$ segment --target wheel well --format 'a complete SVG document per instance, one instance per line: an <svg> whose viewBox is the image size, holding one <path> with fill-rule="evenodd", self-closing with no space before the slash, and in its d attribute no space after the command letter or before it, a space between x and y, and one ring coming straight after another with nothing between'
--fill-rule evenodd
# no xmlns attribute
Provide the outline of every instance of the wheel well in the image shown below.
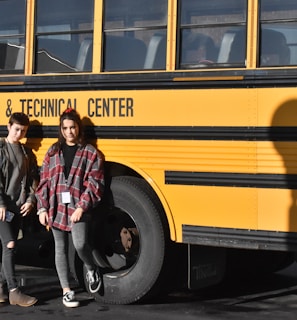
<svg viewBox="0 0 297 320"><path fill-rule="evenodd" d="M142 178L136 171L128 167L118 163L112 162L107 162L106 160L105 165L105 178L107 181L111 179L112 177L121 176L132 176Z"/></svg>
<svg viewBox="0 0 297 320"><path fill-rule="evenodd" d="M146 184L146 191L152 198L153 196L158 206L158 208L164 229L166 237L166 241L170 239L170 230L169 225L165 211L163 206L158 196L151 186L147 182L139 173L132 169L119 163L111 162L106 161L104 171L105 169L105 194L107 195L109 191L110 185L112 178L119 176L128 176L138 178L143 180ZM102 200L103 204L104 204L104 199Z"/></svg>

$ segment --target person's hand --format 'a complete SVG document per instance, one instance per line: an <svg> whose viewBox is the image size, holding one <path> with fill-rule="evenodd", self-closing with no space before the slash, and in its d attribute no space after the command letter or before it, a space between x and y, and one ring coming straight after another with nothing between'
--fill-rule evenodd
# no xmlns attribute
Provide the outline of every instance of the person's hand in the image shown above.
<svg viewBox="0 0 297 320"><path fill-rule="evenodd" d="M48 224L48 212L46 211L41 212L39 215L38 214L40 224L44 226L47 226Z"/></svg>
<svg viewBox="0 0 297 320"><path fill-rule="evenodd" d="M70 218L71 222L74 223L79 222L83 214L83 209L81 208L76 208L76 209L73 213Z"/></svg>
<svg viewBox="0 0 297 320"><path fill-rule="evenodd" d="M4 207L0 207L0 221L5 221L6 208Z"/></svg>
<svg viewBox="0 0 297 320"><path fill-rule="evenodd" d="M33 207L32 203L27 202L23 204L20 209L20 212L23 217L28 215L31 211Z"/></svg>

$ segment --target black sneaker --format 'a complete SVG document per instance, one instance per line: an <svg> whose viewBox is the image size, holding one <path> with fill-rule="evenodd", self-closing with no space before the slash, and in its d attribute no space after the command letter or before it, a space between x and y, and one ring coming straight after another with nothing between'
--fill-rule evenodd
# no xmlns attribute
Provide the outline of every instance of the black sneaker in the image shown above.
<svg viewBox="0 0 297 320"><path fill-rule="evenodd" d="M75 308L73 307L78 307L80 305L79 300L78 302L75 298L75 294L74 291L70 291L66 292L63 296L63 303L66 307Z"/></svg>
<svg viewBox="0 0 297 320"><path fill-rule="evenodd" d="M92 293L94 293L98 292L101 286L101 278L99 273L98 270L88 270L86 274L86 279L88 283L89 287L89 291Z"/></svg>

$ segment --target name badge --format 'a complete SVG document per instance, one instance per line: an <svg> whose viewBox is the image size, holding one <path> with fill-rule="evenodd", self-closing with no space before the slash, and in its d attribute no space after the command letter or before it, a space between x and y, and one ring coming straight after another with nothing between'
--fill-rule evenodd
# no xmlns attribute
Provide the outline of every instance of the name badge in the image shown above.
<svg viewBox="0 0 297 320"><path fill-rule="evenodd" d="M67 192L62 192L62 203L65 204L69 204L70 202L71 196L70 198L70 193L69 191Z"/></svg>

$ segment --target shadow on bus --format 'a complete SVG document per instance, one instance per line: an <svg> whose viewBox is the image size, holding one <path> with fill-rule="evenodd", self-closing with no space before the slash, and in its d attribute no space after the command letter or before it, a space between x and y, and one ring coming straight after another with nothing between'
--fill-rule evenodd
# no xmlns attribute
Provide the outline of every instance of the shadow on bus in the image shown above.
<svg viewBox="0 0 297 320"><path fill-rule="evenodd" d="M84 129L84 137L85 135L86 142L92 145L96 148L98 148L97 143L98 138L96 132L95 128L95 124L93 123L89 117L84 117L82 118L82 122Z"/></svg>
<svg viewBox="0 0 297 320"><path fill-rule="evenodd" d="M29 148L36 152L38 151L42 144L43 136L42 123L37 120L33 120L31 121L30 122L30 126L27 135L27 137L25 145Z"/></svg>
<svg viewBox="0 0 297 320"><path fill-rule="evenodd" d="M275 212L271 219L279 219L281 226L285 227L287 232L285 242L284 249L290 251L296 252L297 244L297 162L297 148L296 144L297 138L297 114L296 110L297 104L297 99L293 99L287 101L281 105L279 107L274 114L271 123L269 140L272 141L276 150L283 160L283 165L285 170L284 174L280 174L275 182L276 188L284 190L283 195L285 195L285 189L288 189L290 193L290 198L288 199L281 195L276 199L274 201L276 208L281 202L282 208L286 206L289 208L289 212ZM283 225L287 222L288 225Z"/></svg>

